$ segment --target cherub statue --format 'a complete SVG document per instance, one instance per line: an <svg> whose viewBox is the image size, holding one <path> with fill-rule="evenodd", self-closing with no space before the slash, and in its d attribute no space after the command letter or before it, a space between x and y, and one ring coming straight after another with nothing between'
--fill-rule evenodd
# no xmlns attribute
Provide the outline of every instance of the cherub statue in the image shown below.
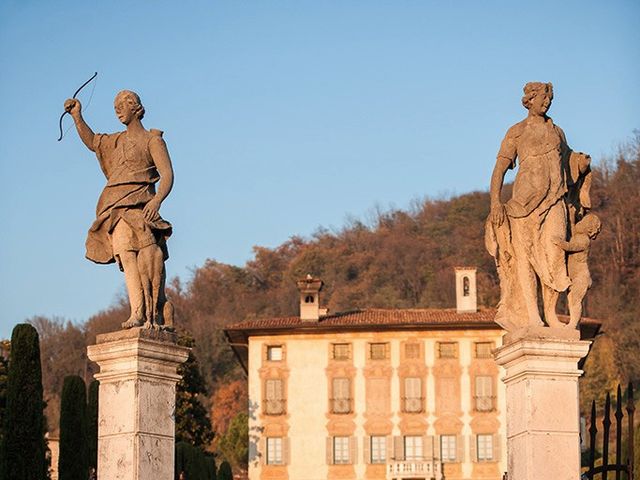
<svg viewBox="0 0 640 480"><path fill-rule="evenodd" d="M125 131L109 134L95 134L83 119L80 102L76 99L65 100L64 108L73 118L80 138L90 151L95 152L107 182L98 201L95 220L88 233L86 244L86 257L96 263L105 264L116 262L124 273L131 309L130 317L121 327L128 328L139 326L152 327L172 327L173 307L166 300L164 289L166 276L164 262L168 257L166 241L172 232L171 224L162 218L159 213L160 206L172 189L174 179L171 160L160 130L146 130L141 123L145 110L138 95L132 91L124 90L116 95L114 103L116 116L126 127Z"/></svg>
<svg viewBox="0 0 640 480"><path fill-rule="evenodd" d="M582 315L582 303L585 296L592 283L587 261L590 248L591 241L596 238L601 229L601 221L595 214L589 213L575 224L574 233L569 241L562 240L561 238L554 239L554 243L568 253L568 273L571 280L571 285L568 290L568 298L570 318L568 325L571 328L577 328L578 323Z"/></svg>

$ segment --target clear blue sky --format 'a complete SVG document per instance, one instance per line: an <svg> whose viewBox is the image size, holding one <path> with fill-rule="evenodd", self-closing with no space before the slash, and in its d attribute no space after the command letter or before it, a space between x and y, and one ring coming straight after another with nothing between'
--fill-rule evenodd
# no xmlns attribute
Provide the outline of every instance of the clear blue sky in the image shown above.
<svg viewBox="0 0 640 480"><path fill-rule="evenodd" d="M104 180L93 155L82 145L73 129L58 143L57 122L65 99L96 70L100 73L85 117L95 131L110 132L121 129L112 109L113 96L122 88L138 91L146 108L145 127L164 130L176 173L176 185L161 212L174 224L167 274L189 280L191 270L209 258L240 265L250 258L253 245L276 246L294 234L309 235L320 226L339 228L350 214L364 219L374 206L406 208L413 199L486 189L499 143L507 128L525 115L520 103L524 82L553 81L556 95L550 114L565 131L571 146L599 158L610 154L640 126L640 4L636 1L439 2L433 1L158 1L114 2L4 0L0 5L0 206L0 337L7 337L13 325L39 313L81 322L125 293L122 277L115 266L98 266L84 259L84 242ZM86 101L90 87L80 95Z"/></svg>

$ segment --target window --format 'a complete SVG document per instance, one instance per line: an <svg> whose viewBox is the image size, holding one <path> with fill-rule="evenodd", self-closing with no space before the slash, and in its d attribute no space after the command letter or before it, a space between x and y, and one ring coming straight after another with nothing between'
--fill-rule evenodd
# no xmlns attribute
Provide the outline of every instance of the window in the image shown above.
<svg viewBox="0 0 640 480"><path fill-rule="evenodd" d="M464 278L463 276L463 296L465 296L465 297L470 295L470 283L469 278L465 276Z"/></svg>
<svg viewBox="0 0 640 480"><path fill-rule="evenodd" d="M334 378L332 381L332 413L351 413L351 403L350 380L349 378Z"/></svg>
<svg viewBox="0 0 640 480"><path fill-rule="evenodd" d="M454 342L439 342L438 345L439 358L457 358L457 344Z"/></svg>
<svg viewBox="0 0 640 480"><path fill-rule="evenodd" d="M456 435L443 435L440 437L441 445L441 460L444 462L456 462L456 452L457 448L456 441Z"/></svg>
<svg viewBox="0 0 640 480"><path fill-rule="evenodd" d="M476 358L492 358L492 349L493 345L492 342L476 342L475 345Z"/></svg>
<svg viewBox="0 0 640 480"><path fill-rule="evenodd" d="M404 436L404 446L405 460L423 460L423 436Z"/></svg>
<svg viewBox="0 0 640 480"><path fill-rule="evenodd" d="M267 437L267 454L266 456L268 465L283 465L283 442L281 437Z"/></svg>
<svg viewBox="0 0 640 480"><path fill-rule="evenodd" d="M405 344L405 357L408 359L418 359L420 356L420 344L416 343L409 343Z"/></svg>
<svg viewBox="0 0 640 480"><path fill-rule="evenodd" d="M386 436L370 436L370 462L373 464L386 462Z"/></svg>
<svg viewBox="0 0 640 480"><path fill-rule="evenodd" d="M281 379L269 379L265 381L265 413L269 415L279 415L285 413L285 404L283 392L283 383Z"/></svg>
<svg viewBox="0 0 640 480"><path fill-rule="evenodd" d="M475 376L475 407L476 411L492 411L494 407L493 404L493 378L490 376Z"/></svg>
<svg viewBox="0 0 640 480"><path fill-rule="evenodd" d="M305 303L309 304L313 304L314 302L314 296L310 295L307 295L305 298Z"/></svg>
<svg viewBox="0 0 640 480"><path fill-rule="evenodd" d="M377 360L387 359L387 349L388 343L370 343L370 359Z"/></svg>
<svg viewBox="0 0 640 480"><path fill-rule="evenodd" d="M277 345L279 346L267 346L267 360L272 361L281 361L283 357L283 350L281 345Z"/></svg>
<svg viewBox="0 0 640 480"><path fill-rule="evenodd" d="M349 437L343 436L338 437L333 437L333 464L350 464L349 446Z"/></svg>
<svg viewBox="0 0 640 480"><path fill-rule="evenodd" d="M406 377L404 380L404 397L403 402L404 412L412 413L423 412L422 384L422 379L418 377Z"/></svg>
<svg viewBox="0 0 640 480"><path fill-rule="evenodd" d="M477 436L477 457L478 461L489 461L493 460L493 435L487 434L481 434Z"/></svg>
<svg viewBox="0 0 640 480"><path fill-rule="evenodd" d="M348 360L350 357L350 344L344 343L339 344L333 344L333 359L338 360Z"/></svg>

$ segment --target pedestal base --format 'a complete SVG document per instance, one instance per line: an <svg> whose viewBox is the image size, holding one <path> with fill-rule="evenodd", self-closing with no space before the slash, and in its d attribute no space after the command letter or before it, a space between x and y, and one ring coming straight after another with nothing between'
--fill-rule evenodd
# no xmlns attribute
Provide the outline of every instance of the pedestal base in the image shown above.
<svg viewBox="0 0 640 480"><path fill-rule="evenodd" d="M588 354L590 342L578 340L539 338L521 338L498 349L495 354L496 362L507 370L503 380L506 385L508 467L509 480L575 480L579 478L580 466L579 412L578 395L578 378L583 372L577 368L578 361Z"/></svg>
<svg viewBox="0 0 640 480"><path fill-rule="evenodd" d="M96 345L88 346L88 357L100 365L100 373L94 376L99 382L98 457L98 480L174 480L175 417L175 385L180 378L175 369L188 358L189 349L176 344L176 334L140 328L135 328L98 336Z"/></svg>

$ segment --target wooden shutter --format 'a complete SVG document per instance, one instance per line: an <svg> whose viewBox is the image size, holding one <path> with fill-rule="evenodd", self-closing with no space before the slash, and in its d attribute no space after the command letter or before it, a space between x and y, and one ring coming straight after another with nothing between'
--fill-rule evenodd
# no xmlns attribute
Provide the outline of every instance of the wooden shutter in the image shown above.
<svg viewBox="0 0 640 480"><path fill-rule="evenodd" d="M387 462L393 459L395 459L395 445L394 441L395 437L391 436L387 436L386 439L386 460Z"/></svg>
<svg viewBox="0 0 640 480"><path fill-rule="evenodd" d="M265 437L261 437L258 442L259 447L258 445L259 457L261 460L262 465L263 464L267 464L267 456L266 439Z"/></svg>
<svg viewBox="0 0 640 480"><path fill-rule="evenodd" d="M477 445L477 436L475 435L470 435L469 438L470 453L471 461L474 462L478 462Z"/></svg>
<svg viewBox="0 0 640 480"><path fill-rule="evenodd" d="M326 461L327 465L331 465L334 463L333 460L333 438L331 437L327 437L326 442Z"/></svg>
<svg viewBox="0 0 640 480"><path fill-rule="evenodd" d="M366 465L367 464L371 463L371 437L369 436L365 436L363 442L363 461Z"/></svg>
<svg viewBox="0 0 640 480"><path fill-rule="evenodd" d="M434 437L430 435L425 435L423 438L423 447L424 451L423 451L425 459L428 460L432 460L434 457Z"/></svg>
<svg viewBox="0 0 640 480"><path fill-rule="evenodd" d="M502 444L501 435L497 434L493 434L493 461L500 462L502 459Z"/></svg>
<svg viewBox="0 0 640 480"><path fill-rule="evenodd" d="M349 438L349 463L352 464L356 464L357 462L358 444L358 438L354 436Z"/></svg>
<svg viewBox="0 0 640 480"><path fill-rule="evenodd" d="M462 435L456 435L456 462L461 462L461 463L465 462L465 437Z"/></svg>
<svg viewBox="0 0 640 480"><path fill-rule="evenodd" d="M442 461L441 452L441 435L438 435L434 437L435 454L435 458L438 460Z"/></svg>
<svg viewBox="0 0 640 480"><path fill-rule="evenodd" d="M283 438L283 443L282 447L283 451L282 454L282 458L283 464L288 465L291 463L290 441L290 437L287 437Z"/></svg>
<svg viewBox="0 0 640 480"><path fill-rule="evenodd" d="M405 459L404 442L404 438L401 436L396 436L392 439L394 440L393 444L394 448L393 458L397 461L402 461Z"/></svg>

